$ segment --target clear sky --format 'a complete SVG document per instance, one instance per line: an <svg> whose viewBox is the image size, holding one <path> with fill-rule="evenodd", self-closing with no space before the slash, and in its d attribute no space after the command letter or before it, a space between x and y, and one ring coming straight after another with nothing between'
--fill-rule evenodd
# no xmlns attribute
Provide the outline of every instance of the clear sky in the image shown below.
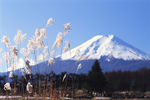
<svg viewBox="0 0 150 100"><path fill-rule="evenodd" d="M53 43L58 32L63 31L64 23L70 22L72 27L71 28L71 33L68 38L71 44L71 48L75 47L88 40L94 36L99 34L106 35L113 34L137 48L143 51L148 54L150 54L150 0L0 0L0 39L4 35L6 35L13 39L12 37L16 34L19 29L28 34L28 38L30 38L34 32L36 28L40 28L44 27L49 17L54 18L55 22L54 26L48 29L48 39Z"/></svg>

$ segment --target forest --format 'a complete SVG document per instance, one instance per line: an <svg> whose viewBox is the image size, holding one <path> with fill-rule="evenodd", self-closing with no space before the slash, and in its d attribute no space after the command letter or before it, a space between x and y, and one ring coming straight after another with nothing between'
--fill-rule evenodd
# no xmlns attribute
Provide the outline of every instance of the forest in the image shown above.
<svg viewBox="0 0 150 100"><path fill-rule="evenodd" d="M86 91L90 96L94 96L94 94L92 93L102 94L105 96L112 96L115 92L120 91L120 92L125 91L143 92L150 91L150 69L144 68L141 69L136 71L116 71L103 73L100 66L100 63L96 60L93 66L92 67L91 71L88 72L88 74L79 74L69 73L63 72L59 74L54 74L56 73L52 72L49 74L41 75L43 74L28 75L27 74L25 79L23 76L15 76L13 77L9 80L12 88L11 91L5 91L4 89L4 85L7 81L7 77L5 76L0 76L0 95L4 95L8 94L11 95L15 94L20 95L35 95L35 93L42 96L43 95L49 96L51 93L56 94L61 91L62 91L63 94L60 93L60 95L67 96L65 95L74 96L76 92L76 91L81 90ZM26 84L30 81L33 86L33 92L31 93L26 92Z"/></svg>

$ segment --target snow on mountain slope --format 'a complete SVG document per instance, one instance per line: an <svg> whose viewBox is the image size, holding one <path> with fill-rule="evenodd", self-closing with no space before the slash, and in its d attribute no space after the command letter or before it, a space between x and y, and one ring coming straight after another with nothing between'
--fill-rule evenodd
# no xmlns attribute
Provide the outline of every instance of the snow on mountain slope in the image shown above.
<svg viewBox="0 0 150 100"><path fill-rule="evenodd" d="M91 68L93 64L96 59L99 60L100 64L101 67L103 72L118 71L116 70L129 71L127 70L134 71L140 69L144 67L150 68L150 58L149 56L138 49L135 48L127 43L116 37L112 35L106 36L100 35L98 35L96 36L84 43L78 46L70 51L63 53L62 56L57 56L55 59L55 63L49 66L48 67L47 61L32 66L31 68L32 74L40 73L48 73L52 71L56 72L54 73L58 73L65 72L72 73L76 72L78 64L82 63L82 68L76 73L88 73L88 72ZM16 75L21 75L21 73L20 69L18 69L15 71ZM79 54L77 57L76 53L79 49L80 50ZM78 59L82 57L88 58L86 59ZM3 75L6 75L6 73L4 74L3 72Z"/></svg>
<svg viewBox="0 0 150 100"><path fill-rule="evenodd" d="M109 61L111 59L108 59L112 57L116 59L131 60L149 60L150 58L150 57L146 55L146 54L130 45L127 43L118 38L113 35L106 36L100 35L98 35L94 37L86 42L71 50L71 54L70 56L70 52L67 52L63 53L61 59L64 60L73 59L71 60L76 60L79 58L75 56L77 50L78 50L79 48L80 52L79 56L85 56L89 58L87 59L99 59L103 56L108 56L107 60Z"/></svg>

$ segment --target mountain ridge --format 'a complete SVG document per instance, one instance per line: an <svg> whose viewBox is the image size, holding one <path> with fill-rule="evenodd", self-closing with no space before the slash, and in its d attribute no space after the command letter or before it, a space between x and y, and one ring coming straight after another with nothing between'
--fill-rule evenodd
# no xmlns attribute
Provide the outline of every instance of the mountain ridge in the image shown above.
<svg viewBox="0 0 150 100"><path fill-rule="evenodd" d="M129 44L124 41L113 35L104 36L102 35L98 35L94 37L80 45L74 48L69 51L63 53L62 56L57 56L55 59L55 63L49 66L47 61L45 62L40 63L31 67L31 70L33 74L40 73L48 73L52 71L53 71L56 73L66 72L71 73L86 73L86 75L91 68L95 60L99 60L100 64L101 67L103 72L117 71L118 70L126 71L130 70L131 71L135 71L144 67L150 68L150 57L145 53ZM15 71L16 74L21 75L21 68ZM78 64L82 64L82 68L76 72L78 65ZM76 55L77 51L78 51L78 55ZM40 72L38 71L39 69L40 71Z"/></svg>
<svg viewBox="0 0 150 100"><path fill-rule="evenodd" d="M78 59L73 56L75 56L75 52L78 48L81 52L81 55L79 56L83 56L85 55L89 57L91 59L100 59L101 56L112 56L116 58L121 58L125 60L129 60L133 59L135 60L144 59L149 60L150 58L147 54L136 48L125 42L117 37L113 35L104 36L102 35L98 35L94 37L80 45L76 47L71 50L71 55L69 58L68 52L64 53L61 58L65 60L66 59ZM94 56L91 56L92 55ZM122 57L119 57L120 56Z"/></svg>

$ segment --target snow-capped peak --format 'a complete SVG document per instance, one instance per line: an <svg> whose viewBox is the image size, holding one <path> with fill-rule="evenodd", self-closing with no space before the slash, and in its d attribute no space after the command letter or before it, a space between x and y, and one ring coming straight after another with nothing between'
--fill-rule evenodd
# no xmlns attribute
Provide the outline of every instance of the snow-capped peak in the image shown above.
<svg viewBox="0 0 150 100"><path fill-rule="evenodd" d="M130 45L127 43L118 38L113 35L104 36L102 35L98 35L94 37L82 44L71 50L71 54L70 52L66 52L62 54L62 60L72 59L75 60L80 59L78 58L85 56L83 57L88 57L88 59L99 59L103 56L107 56L109 62L109 58L113 57L114 58L126 60L143 60L150 59L146 54ZM79 50L80 52L78 56L76 56L76 51Z"/></svg>

